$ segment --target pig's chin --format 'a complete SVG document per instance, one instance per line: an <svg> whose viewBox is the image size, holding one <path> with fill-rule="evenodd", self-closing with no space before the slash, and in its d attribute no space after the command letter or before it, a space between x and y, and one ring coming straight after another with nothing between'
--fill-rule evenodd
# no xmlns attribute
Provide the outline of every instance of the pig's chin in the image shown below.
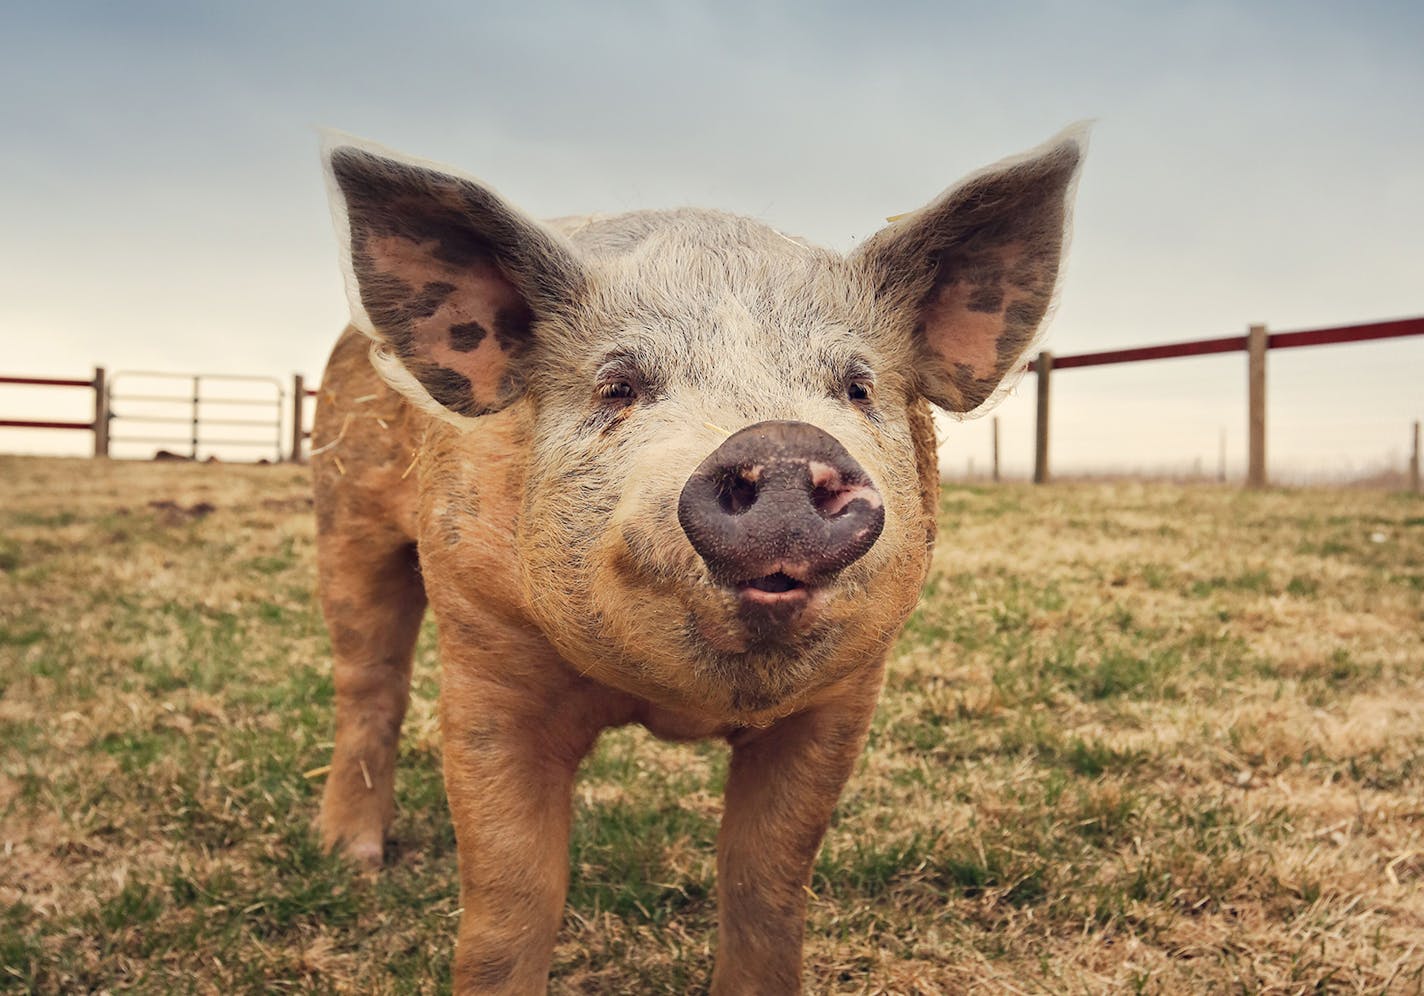
<svg viewBox="0 0 1424 996"><path fill-rule="evenodd" d="M705 582L692 588L683 598L688 610L689 628L697 639L718 654L744 654L793 652L823 637L825 617L839 600L834 589L822 585L810 586L775 572L764 579L725 585Z"/></svg>
<svg viewBox="0 0 1424 996"><path fill-rule="evenodd" d="M705 649L715 655L782 656L805 653L849 617L847 592L854 589L836 578L811 578L801 565L770 561L759 576L736 581L714 578L690 547L663 550L663 556L638 557L638 553L653 552L653 545L631 543L624 547L621 563L623 579L651 596L643 607L657 613L669 612L676 602L686 619L685 631L695 650Z"/></svg>
<svg viewBox="0 0 1424 996"><path fill-rule="evenodd" d="M853 599L835 585L814 587L794 600L766 600L747 595L736 586L718 587L689 601L686 630L690 654L701 687L729 716L753 723L790 711L818 690L866 663L874 655L859 653L862 638Z"/></svg>
<svg viewBox="0 0 1424 996"><path fill-rule="evenodd" d="M854 670L874 655L863 652L864 587L833 579L816 583L794 582L794 578L769 576L739 583L723 583L710 577L695 552L672 543L662 548L647 542L610 543L604 556L593 556L588 621L598 620L574 659L585 672L624 690L676 708L729 722L757 722L791 710L816 690ZM595 648L618 647L617 666L600 659ZM657 550L660 556L639 556Z"/></svg>

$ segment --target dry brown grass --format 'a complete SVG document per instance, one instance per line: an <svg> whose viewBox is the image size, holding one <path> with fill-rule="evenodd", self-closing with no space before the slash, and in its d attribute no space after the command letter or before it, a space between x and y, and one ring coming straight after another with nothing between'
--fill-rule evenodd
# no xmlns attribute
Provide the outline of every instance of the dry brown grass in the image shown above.
<svg viewBox="0 0 1424 996"><path fill-rule="evenodd" d="M1245 494L1217 487L1098 483L945 489L942 543L930 589L897 648L870 744L818 861L808 935L807 988L813 993L1416 992L1424 979L1424 500L1376 491L1308 490ZM399 783L398 845L391 867L373 881L318 853L308 826L330 737L327 643L312 602L312 533L304 470L0 458L0 988L14 991L425 992L446 988L456 903L452 841L439 784L431 640L423 640ZM717 745L669 746L631 729L607 735L579 782L570 903L552 985L555 992L696 992L705 987L712 955L713 841L726 756Z"/></svg>

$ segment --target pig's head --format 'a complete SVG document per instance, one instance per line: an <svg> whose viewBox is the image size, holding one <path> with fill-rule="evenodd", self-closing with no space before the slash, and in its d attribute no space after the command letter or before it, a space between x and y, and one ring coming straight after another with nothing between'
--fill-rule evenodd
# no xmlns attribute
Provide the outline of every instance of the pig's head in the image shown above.
<svg viewBox="0 0 1424 996"><path fill-rule="evenodd" d="M332 144L327 156L355 323L374 340L373 361L388 381L421 408L474 434L482 416L519 404L531 438L516 541L530 614L570 663L601 680L667 705L733 721L759 722L790 710L820 688L879 658L914 604L934 539L935 454L926 401L955 413L984 407L1032 345L1053 296L1082 141L1081 130L976 175L877 233L847 257L815 248L748 219L702 210L642 212L549 227L523 215L478 181L350 144Z"/></svg>

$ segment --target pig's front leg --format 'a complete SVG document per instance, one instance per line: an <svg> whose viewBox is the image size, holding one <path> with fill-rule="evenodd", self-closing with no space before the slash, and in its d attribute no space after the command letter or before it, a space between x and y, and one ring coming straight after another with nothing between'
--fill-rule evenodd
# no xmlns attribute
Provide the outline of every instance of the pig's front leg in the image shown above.
<svg viewBox="0 0 1424 996"><path fill-rule="evenodd" d="M718 945L712 990L714 996L799 993L807 890L813 863L836 802L862 748L882 680L883 663L853 676L807 711L791 716L764 730L746 729L730 738L733 751L718 842Z"/></svg>
<svg viewBox="0 0 1424 996"><path fill-rule="evenodd" d="M568 878L568 849L572 787L576 768L606 724L607 704L596 689L555 660L523 657L509 644L491 640L501 651L493 661L488 654L443 653L442 719L445 782L457 839L462 908L453 971L455 993L544 993L554 945L561 922Z"/></svg>

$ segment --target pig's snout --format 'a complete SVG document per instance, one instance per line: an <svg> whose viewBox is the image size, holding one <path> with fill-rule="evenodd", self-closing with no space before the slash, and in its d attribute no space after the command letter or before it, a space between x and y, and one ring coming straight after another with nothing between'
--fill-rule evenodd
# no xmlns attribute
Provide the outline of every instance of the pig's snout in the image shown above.
<svg viewBox="0 0 1424 996"><path fill-rule="evenodd" d="M835 438L811 424L792 421L766 421L735 432L696 469L683 488L678 505L679 523L717 580L737 587L745 604L789 611L797 609L808 600L808 587L827 580L865 554L878 539L884 524L884 502L868 475Z"/></svg>

